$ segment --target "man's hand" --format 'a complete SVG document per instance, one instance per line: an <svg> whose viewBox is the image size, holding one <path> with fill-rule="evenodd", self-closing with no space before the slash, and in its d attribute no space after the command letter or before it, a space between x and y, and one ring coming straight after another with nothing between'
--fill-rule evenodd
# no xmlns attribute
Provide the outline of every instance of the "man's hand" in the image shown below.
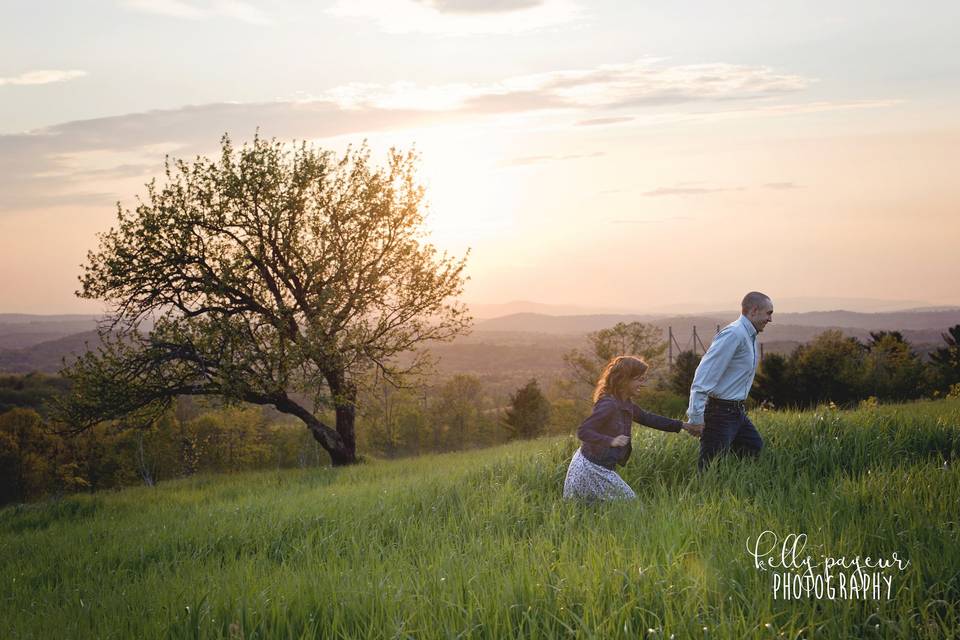
<svg viewBox="0 0 960 640"><path fill-rule="evenodd" d="M630 438L625 435L619 435L614 437L611 443L611 447L621 447L625 446L630 443Z"/></svg>
<svg viewBox="0 0 960 640"><path fill-rule="evenodd" d="M699 438L703 434L704 425L702 424L683 423L682 428L689 434L693 437Z"/></svg>

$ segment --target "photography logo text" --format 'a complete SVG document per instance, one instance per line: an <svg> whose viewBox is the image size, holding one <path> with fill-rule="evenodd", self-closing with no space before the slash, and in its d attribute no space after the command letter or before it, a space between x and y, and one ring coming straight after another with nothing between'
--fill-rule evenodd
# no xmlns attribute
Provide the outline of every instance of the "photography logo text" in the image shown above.
<svg viewBox="0 0 960 640"><path fill-rule="evenodd" d="M909 560L901 558L896 551L880 557L845 556L821 555L815 558L804 553L807 545L807 533L789 534L781 539L775 532L766 530L754 539L747 539L747 550L758 570L771 573L771 584L775 599L787 600L805 598L836 600L848 599L869 600L889 600L893 592L894 578L910 564Z"/></svg>

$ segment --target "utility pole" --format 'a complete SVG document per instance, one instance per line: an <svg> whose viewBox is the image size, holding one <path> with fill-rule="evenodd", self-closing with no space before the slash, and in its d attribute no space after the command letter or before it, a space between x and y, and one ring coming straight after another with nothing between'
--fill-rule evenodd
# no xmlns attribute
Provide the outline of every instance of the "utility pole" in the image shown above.
<svg viewBox="0 0 960 640"><path fill-rule="evenodd" d="M698 342L705 355L707 349L697 333L696 327L694 324L693 329L693 351L694 355L697 355L697 346Z"/></svg>
<svg viewBox="0 0 960 640"><path fill-rule="evenodd" d="M672 324L668 328L668 348L669 352L668 359L668 365L672 370L673 362L674 345L678 355L683 351L672 330Z"/></svg>
<svg viewBox="0 0 960 640"><path fill-rule="evenodd" d="M673 337L672 326L668 326L668 370L671 370L673 365Z"/></svg>

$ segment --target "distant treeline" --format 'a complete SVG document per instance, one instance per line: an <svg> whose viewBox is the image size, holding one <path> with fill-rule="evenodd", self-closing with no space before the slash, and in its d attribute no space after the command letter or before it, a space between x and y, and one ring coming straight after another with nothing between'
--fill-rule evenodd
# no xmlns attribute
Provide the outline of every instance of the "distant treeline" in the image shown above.
<svg viewBox="0 0 960 640"><path fill-rule="evenodd" d="M300 424L267 420L257 407L236 407L210 410L188 420L179 420L172 411L154 424L142 427L119 423L105 423L73 436L62 435L34 409L16 408L0 414L0 504L31 500L54 494L80 490L100 490L135 484L148 484L201 472L225 472L276 467L315 466L327 463L327 455Z"/></svg>
<svg viewBox="0 0 960 640"><path fill-rule="evenodd" d="M881 401L903 401L948 394L953 386L960 383L960 324L943 334L945 345L931 352L928 358L921 358L900 332L872 332L869 340L862 342L836 331L824 332L811 342L799 346L788 356L770 354L763 359L750 397L776 407L807 407L822 403L834 402L838 405L848 405L872 398Z"/></svg>
<svg viewBox="0 0 960 640"><path fill-rule="evenodd" d="M194 474L328 465L329 457L302 423L269 408L249 405L221 406L184 397L161 420L149 425L135 425L120 421L103 423L75 435L68 433L69 425L51 424L47 417L50 399L69 390L65 379L43 374L0 376L0 487L0 503L21 502L73 491L92 491L160 481ZM458 375L430 387L398 389L386 384L372 385L364 390L357 423L359 449L372 456L395 457L489 446L516 438L568 431L567 424L578 423L590 408L585 401L550 400L533 384L546 420L518 432L506 422L508 399L493 396L489 390L501 386L496 378L489 385L475 375ZM319 414L330 425L333 416Z"/></svg>
<svg viewBox="0 0 960 640"><path fill-rule="evenodd" d="M328 456L303 425L271 409L249 406L222 406L184 398L161 420L147 427L112 421L73 436L62 433L68 426L50 425L45 412L51 398L69 391L67 382L57 376L29 374L0 376L0 504L78 490L96 490L170 479L200 473L327 465ZM414 388L399 389L375 380L363 390L357 424L358 449L371 456L396 457L496 445L518 437L573 432L590 410L590 387L583 381L561 378L547 380L543 391L534 379L519 387L507 371L498 376L461 374ZM751 394L752 403L774 408L804 408L828 402L847 407L862 401L899 401L960 394L960 324L943 335L945 345L922 358L899 332L875 332L866 343L829 330L787 355L769 354L763 358ZM668 374L662 366L654 386L644 389L638 404L655 413L682 418L699 356L684 351ZM511 379L515 393L504 394L506 381Z"/></svg>
<svg viewBox="0 0 960 640"><path fill-rule="evenodd" d="M808 343L797 346L789 355L767 354L761 361L750 396L754 402L772 408L793 408L802 409L831 402L841 406L850 406L862 401L872 399L883 402L897 402L946 395L960 383L960 324L943 333L944 346L932 350L926 358L919 355L901 333L896 331L872 332L865 343L834 330L825 331ZM670 387L678 394L689 388L700 358L687 350L677 357L670 379Z"/></svg>

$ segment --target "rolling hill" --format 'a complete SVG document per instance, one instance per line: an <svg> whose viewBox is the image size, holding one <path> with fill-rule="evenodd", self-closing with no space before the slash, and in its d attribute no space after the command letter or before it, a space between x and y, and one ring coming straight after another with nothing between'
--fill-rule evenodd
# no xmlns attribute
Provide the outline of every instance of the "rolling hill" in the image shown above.
<svg viewBox="0 0 960 640"><path fill-rule="evenodd" d="M562 355L571 349L585 346L587 333L610 327L619 322L641 322L654 324L663 330L665 340L671 327L675 339L674 352L693 348L693 329L697 329L699 353L709 344L716 330L735 318L735 314L664 316L627 314L558 315L524 312L475 322L473 332L452 342L429 345L430 350L439 361L438 369L441 374L472 373L495 375L503 371L526 372L533 376L563 370ZM866 341L871 331L899 330L922 355L942 344L941 333L960 322L960 307L947 308L878 313L839 311L778 314L761 336L765 352L788 353L799 344L807 342L827 329L840 329L844 334ZM23 373L34 371L53 373L61 367L62 359L99 344L96 333L91 329L97 319L93 316L22 316L0 315L0 372Z"/></svg>

